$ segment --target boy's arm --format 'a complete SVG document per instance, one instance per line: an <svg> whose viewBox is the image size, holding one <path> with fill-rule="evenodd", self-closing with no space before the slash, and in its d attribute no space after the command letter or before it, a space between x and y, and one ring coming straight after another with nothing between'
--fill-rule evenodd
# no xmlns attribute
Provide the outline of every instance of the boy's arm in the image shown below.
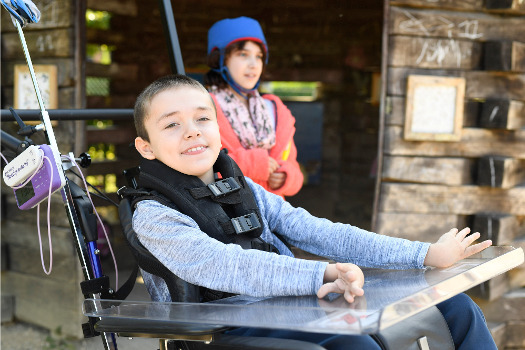
<svg viewBox="0 0 525 350"><path fill-rule="evenodd" d="M288 243L307 252L339 262L350 262L363 267L390 268L404 269L409 268L422 268L425 257L430 243L415 242L404 239L386 236L367 231L348 224L336 223L326 219L315 217L302 208L296 208L278 196L265 190L260 186L247 179L256 196L257 203L265 220L267 220L269 230L279 234L285 238Z"/></svg>
<svg viewBox="0 0 525 350"><path fill-rule="evenodd" d="M141 243L164 265L176 275L187 282L213 289L233 293L256 296L314 295L323 283L323 276L327 263L315 261L297 259L290 257L251 249L243 250L239 245L222 243L206 235L191 218L155 201L146 200L138 203L134 213L133 226Z"/></svg>

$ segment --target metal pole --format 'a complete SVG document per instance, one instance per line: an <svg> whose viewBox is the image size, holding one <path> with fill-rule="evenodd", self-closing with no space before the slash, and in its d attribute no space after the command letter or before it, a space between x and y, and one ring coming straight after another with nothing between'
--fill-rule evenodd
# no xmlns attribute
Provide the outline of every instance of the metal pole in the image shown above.
<svg viewBox="0 0 525 350"><path fill-rule="evenodd" d="M182 56L174 19L173 12L170 0L159 0L159 5L161 13L162 21L167 40L168 50L172 72L180 74L185 75L184 65L183 63Z"/></svg>
<svg viewBox="0 0 525 350"><path fill-rule="evenodd" d="M75 212L70 190L69 181L65 175L65 186L60 190L74 239L75 239L77 251L84 275L86 280L101 277L102 271L99 260L93 261L93 265L89 263L88 258L94 254L91 250L96 248L96 245L87 247L84 241L79 222ZM48 143L53 150L55 161L60 171L64 171L62 167L62 163L56 140L48 113L45 108L31 60L21 25L18 21L14 21L16 25L20 38L27 63L31 76L40 109L41 119L45 128L45 135ZM108 350L113 350L117 349L114 335L110 333L101 333L104 348ZM99 294L92 294L92 298L100 298Z"/></svg>
<svg viewBox="0 0 525 350"><path fill-rule="evenodd" d="M68 120L72 121L83 120L104 119L113 120L127 120L131 122L133 121L133 109L52 109L47 110L50 120ZM17 114L25 121L40 121L40 110L34 109L28 109L26 110L16 110ZM13 121L13 117L9 109L1 109L1 121L4 122Z"/></svg>

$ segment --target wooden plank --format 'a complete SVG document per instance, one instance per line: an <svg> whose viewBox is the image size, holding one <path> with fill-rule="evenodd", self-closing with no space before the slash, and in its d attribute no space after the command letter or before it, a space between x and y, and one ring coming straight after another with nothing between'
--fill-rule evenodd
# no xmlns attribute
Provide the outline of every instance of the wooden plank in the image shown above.
<svg viewBox="0 0 525 350"><path fill-rule="evenodd" d="M477 158L492 154L498 154L504 156L520 159L525 159L525 130L507 131L470 128L463 128L461 142L435 142L405 141L402 137L403 129L399 126L387 126L385 129L385 136L384 153L390 155L419 156L431 156L440 157L444 156L457 157Z"/></svg>
<svg viewBox="0 0 525 350"><path fill-rule="evenodd" d="M64 336L83 337L81 325L86 320L82 313L81 308L83 297L80 290L80 270L76 268L69 272L70 281L66 283L48 278L44 278L23 274L10 271L2 275L2 293L6 292L15 296L15 318L20 321L26 322L53 330L61 326Z"/></svg>
<svg viewBox="0 0 525 350"><path fill-rule="evenodd" d="M505 349L511 349L520 350L525 348L525 319L520 321L513 321L509 322L506 326L506 345Z"/></svg>
<svg viewBox="0 0 525 350"><path fill-rule="evenodd" d="M91 28L86 28L86 42L93 44L98 44L102 45L103 44L111 46L113 45L118 47L127 46L126 40L129 40L124 31L120 32L112 30L108 31L103 31Z"/></svg>
<svg viewBox="0 0 525 350"><path fill-rule="evenodd" d="M32 59L44 58L55 57L53 58L70 57L74 55L74 38L72 29L53 29L53 30L30 32L25 33L26 42ZM19 59L24 57L23 52L18 33L6 33L2 35L3 44L2 59L4 60Z"/></svg>
<svg viewBox="0 0 525 350"><path fill-rule="evenodd" d="M435 37L478 40L482 41L493 40L512 40L519 41L523 40L523 18L505 17L496 15L474 12L438 11L433 11L426 9L413 9L407 8L391 7L389 23L389 34L411 35L414 36Z"/></svg>
<svg viewBox="0 0 525 350"><path fill-rule="evenodd" d="M510 14L525 14L525 3L521 0L485 0L485 8L491 12Z"/></svg>
<svg viewBox="0 0 525 350"><path fill-rule="evenodd" d="M133 142L136 136L135 130L132 126L127 128L121 127L121 128L97 130L87 130L86 141L87 139L87 144L102 143L111 143L116 144L129 143Z"/></svg>
<svg viewBox="0 0 525 350"><path fill-rule="evenodd" d="M138 7L136 3L132 1L122 0L87 0L87 8L95 10L103 11L107 11L115 14L136 17L138 13Z"/></svg>
<svg viewBox="0 0 525 350"><path fill-rule="evenodd" d="M128 169L137 166L138 162L135 160L125 160L123 161L117 160L115 161L109 161L93 162L90 166L87 171L88 175L105 174L121 174L124 169Z"/></svg>
<svg viewBox="0 0 525 350"><path fill-rule="evenodd" d="M41 261L40 250L18 245L10 244L9 247L9 270L15 272L46 278L50 278L56 280L60 280L69 283L71 270L72 266L76 266L79 265L79 261L73 249L73 245L69 246L69 251L60 253L53 250L53 262L51 275L47 276L44 273ZM43 244L46 248L43 249L44 263L47 271L49 269L49 249L47 248L47 242L43 242ZM48 240L44 237L42 237L44 241Z"/></svg>
<svg viewBox="0 0 525 350"><path fill-rule="evenodd" d="M47 65L48 64L56 65L58 69L57 70L57 82L59 87L67 87L65 86L73 87L75 82L74 78L75 76L74 62L68 58L59 58L55 59L53 58L51 59L42 59L34 60L33 63L34 65L39 64ZM22 60L17 60L13 61L2 61L2 75L1 77L3 86L8 86L12 87L14 84L14 68L15 64L26 64L26 62Z"/></svg>
<svg viewBox="0 0 525 350"><path fill-rule="evenodd" d="M379 211L397 213L424 213L429 214L433 213L465 215L470 215L482 212L500 212L512 215L525 215L525 187L517 187L507 190L473 186L453 186L431 185L411 184L383 183L381 189Z"/></svg>
<svg viewBox="0 0 525 350"><path fill-rule="evenodd" d="M489 41L483 44L483 65L485 70L521 72L525 72L525 43L513 41Z"/></svg>
<svg viewBox="0 0 525 350"><path fill-rule="evenodd" d="M138 72L139 68L137 64L123 64L113 63L109 65L98 64L91 62L86 62L86 76L108 77L114 79L130 80L134 80L134 81L138 79Z"/></svg>
<svg viewBox="0 0 525 350"><path fill-rule="evenodd" d="M385 123L387 125L404 125L405 117L405 113L406 103L404 97L396 96L387 96L387 105ZM481 107L482 103L478 101L468 100L464 104L463 127L478 127L478 121L479 111Z"/></svg>
<svg viewBox="0 0 525 350"><path fill-rule="evenodd" d="M442 38L435 38L404 36L398 36L396 35L389 38L389 48L388 65L396 67L409 67L471 70L480 68L481 64L481 60L482 44L471 40L462 40Z"/></svg>
<svg viewBox="0 0 525 350"><path fill-rule="evenodd" d="M471 296L479 298L490 301L496 300L497 299L509 291L510 289L509 277L507 273L497 276L468 290L467 293Z"/></svg>
<svg viewBox="0 0 525 350"><path fill-rule="evenodd" d="M424 8L448 9L463 10L483 10L483 0L466 0L462 1L450 0L394 0L389 3L395 6L410 6Z"/></svg>
<svg viewBox="0 0 525 350"><path fill-rule="evenodd" d="M63 28L72 27L74 24L74 16L73 14L74 10L72 6L73 2L69 0L43 0L45 1L40 1L36 4L41 12L41 17L39 23L32 23L25 28L24 29L24 33L34 30L39 30L53 28ZM17 32L17 31L10 18L8 11L2 10L1 13L1 29L2 33L11 32Z"/></svg>
<svg viewBox="0 0 525 350"><path fill-rule="evenodd" d="M15 297L12 295L8 295L2 294L1 297L1 309L0 316L2 325L3 324L8 322L12 322L14 317L15 303Z"/></svg>
<svg viewBox="0 0 525 350"><path fill-rule="evenodd" d="M497 349L504 349L506 341L505 338L505 333L506 325L505 323L487 322L487 325L497 347Z"/></svg>
<svg viewBox="0 0 525 350"><path fill-rule="evenodd" d="M525 288L520 288L511 291L495 301L490 302L482 299L474 298L474 300L481 308L486 316L487 315L492 322L523 321L525 306Z"/></svg>
<svg viewBox="0 0 525 350"><path fill-rule="evenodd" d="M481 104L480 120L479 125L480 127L489 128L497 128L511 130L515 130L522 129L525 125L525 103L521 101L507 100L498 100L490 99Z"/></svg>
<svg viewBox="0 0 525 350"><path fill-rule="evenodd" d="M383 160L383 168L382 181L390 181L424 183L454 185L473 184L472 172L475 163L473 159L461 158L407 157L395 157L386 155Z"/></svg>
<svg viewBox="0 0 525 350"><path fill-rule="evenodd" d="M27 219L23 221L17 221L20 217L14 220L2 220L2 242L11 245L15 245L19 247L24 247L30 251L34 252L35 255L39 256L39 246L37 228L33 223L36 223L36 211L33 209L29 211L30 215L22 217ZM51 230L53 249L54 254L62 254L66 255L73 253L73 245L72 236L70 228L60 227L54 226L55 215L52 219L53 223ZM47 218L41 222L41 232L46 261L49 257L47 247L48 247L47 230ZM7 216L11 218L12 216Z"/></svg>
<svg viewBox="0 0 525 350"><path fill-rule="evenodd" d="M428 70L416 68L400 68L392 67L388 69L388 77L387 94L392 95L405 96L407 89L407 79L409 75L431 75L457 77L462 77L466 78L466 87L465 98L473 100L478 99L499 99L522 100L525 95L525 74L478 71L440 70Z"/></svg>
<svg viewBox="0 0 525 350"><path fill-rule="evenodd" d="M511 243L518 234L519 227L517 218L511 215L495 213L483 213L474 215L472 223L472 232L480 232L480 240L484 240L488 239L492 240L493 245L505 245Z"/></svg>
<svg viewBox="0 0 525 350"><path fill-rule="evenodd" d="M461 228L466 226L466 217L453 214L436 214L414 213L394 213L380 212L378 215L378 221L375 231L381 234L396 237L426 242L436 242L440 236L454 227Z"/></svg>
<svg viewBox="0 0 525 350"><path fill-rule="evenodd" d="M480 186L487 186L495 188L501 188L505 189L514 187L525 182L525 161L513 158L498 156L485 156L478 160L478 177L477 184Z"/></svg>

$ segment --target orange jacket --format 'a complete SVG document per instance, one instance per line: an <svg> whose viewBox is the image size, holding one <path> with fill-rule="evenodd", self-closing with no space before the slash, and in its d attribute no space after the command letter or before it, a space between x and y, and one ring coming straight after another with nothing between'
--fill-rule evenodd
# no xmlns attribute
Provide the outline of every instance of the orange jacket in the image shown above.
<svg viewBox="0 0 525 350"><path fill-rule="evenodd" d="M245 175L269 191L282 196L293 196L300 190L303 184L303 175L297 161L297 150L293 140L295 132L295 119L289 110L277 96L269 94L263 95L263 98L273 102L275 106L276 124L276 144L269 150L259 148L245 149L241 144L235 132L221 109L215 96L211 94L217 109L217 118L221 135L222 147L227 149L229 154L237 163ZM273 158L280 164L279 172L285 172L287 175L285 183L279 188L275 190L271 190L268 186L269 171L268 170L268 156Z"/></svg>

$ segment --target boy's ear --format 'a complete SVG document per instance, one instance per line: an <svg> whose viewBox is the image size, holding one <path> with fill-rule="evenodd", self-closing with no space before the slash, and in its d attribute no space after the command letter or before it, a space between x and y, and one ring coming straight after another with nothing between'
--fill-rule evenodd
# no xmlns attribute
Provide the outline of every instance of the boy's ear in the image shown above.
<svg viewBox="0 0 525 350"><path fill-rule="evenodd" d="M140 137L136 137L135 142L135 146L138 152L145 158L151 160L155 159L155 156L149 142Z"/></svg>

